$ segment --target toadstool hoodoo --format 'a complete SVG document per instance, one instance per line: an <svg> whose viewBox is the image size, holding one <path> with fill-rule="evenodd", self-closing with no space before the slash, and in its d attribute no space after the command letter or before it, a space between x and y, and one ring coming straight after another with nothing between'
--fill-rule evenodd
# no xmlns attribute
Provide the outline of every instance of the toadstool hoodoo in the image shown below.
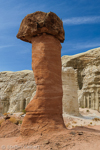
<svg viewBox="0 0 100 150"><path fill-rule="evenodd" d="M36 94L33 99L28 105L26 108L26 115L24 118L21 128L21 135L25 136L29 135L33 135L37 131L41 132L45 131L58 130L65 128L62 116L62 99L63 93L62 89L61 70L61 46L60 42L64 42L64 33L63 24L59 17L54 13L52 12L46 13L39 11L36 12L28 15L22 20L22 21L17 37L18 38L24 41L32 43L32 67L36 84L37 85Z"/></svg>

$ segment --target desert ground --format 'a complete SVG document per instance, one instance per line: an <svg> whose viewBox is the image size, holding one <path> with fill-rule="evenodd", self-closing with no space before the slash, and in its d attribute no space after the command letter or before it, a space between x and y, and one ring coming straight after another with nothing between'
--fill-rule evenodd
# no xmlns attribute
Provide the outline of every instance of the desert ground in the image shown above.
<svg viewBox="0 0 100 150"><path fill-rule="evenodd" d="M23 139L20 135L20 128L21 124L17 125L13 123L8 119L5 121L1 123L0 132L0 150L6 150L10 149L17 150L26 150L24 149L31 150L29 149L38 150L85 150L83 149L90 150L100 150L100 113L95 110L85 108L81 108L79 109L80 113L80 117L76 117L68 115L64 115L64 120L66 127L66 129L62 131L54 131L41 133L39 132L34 135L35 136L29 137L23 137ZM18 118L18 114L14 114L15 117ZM20 118L23 119L23 118L24 117ZM1 119L3 118L2 116Z"/></svg>

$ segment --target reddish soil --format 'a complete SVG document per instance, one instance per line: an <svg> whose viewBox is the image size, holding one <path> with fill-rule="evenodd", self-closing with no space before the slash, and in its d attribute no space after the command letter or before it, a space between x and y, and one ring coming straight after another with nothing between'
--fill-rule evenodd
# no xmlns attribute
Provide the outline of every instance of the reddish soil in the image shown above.
<svg viewBox="0 0 100 150"><path fill-rule="evenodd" d="M9 138L7 137L13 137L21 135L20 134L20 127L17 125L16 125L8 120L4 121L1 125L0 130L0 138L7 138L5 137Z"/></svg>
<svg viewBox="0 0 100 150"><path fill-rule="evenodd" d="M100 126L84 127L76 127L72 129L66 129L59 132L59 130L57 133L57 131L45 133L38 133L38 134L31 137L26 137L28 138L23 137L23 139L20 135L18 138L19 133L16 134L16 129L14 134L14 127L11 123L9 126L8 120L5 124L4 122L5 127L1 126L0 131L3 129L2 132L2 138L0 138L0 150L4 149L7 150L8 148L11 149L11 148L15 150L24 150L28 149L28 150L32 149L39 150L85 150L83 149L90 150L100 150ZM9 132L7 132L7 129L9 129ZM1 136L1 132L0 132L0 136ZM3 138L5 137L9 137L7 138ZM4 131L4 127L5 129L5 131ZM8 123L8 127L7 125ZM11 128L10 126L11 124ZM3 133L4 132L4 136ZM6 132L6 136L5 135ZM11 136L12 134L12 138Z"/></svg>
<svg viewBox="0 0 100 150"><path fill-rule="evenodd" d="M72 126L68 126L70 127L63 130L63 128L60 132L59 128L57 131L48 131L47 133L47 129L45 132L41 131L42 132L38 131L32 136L30 137L21 137L20 132L20 126L12 123L8 120L7 120L1 124L0 131L0 150L6 150L10 149L17 150L57 150L100 150L100 127L99 123L100 121L95 121L95 122L91 124L88 122L93 122L93 120L89 120L85 119L84 120L82 124L82 118L77 117L79 118L71 117L72 118L67 117L65 121L66 127L68 123L75 125L73 129ZM90 112L92 112L91 109ZM79 125L83 124L82 125L82 126ZM92 125L95 124L97 125ZM84 123L85 121L85 125Z"/></svg>

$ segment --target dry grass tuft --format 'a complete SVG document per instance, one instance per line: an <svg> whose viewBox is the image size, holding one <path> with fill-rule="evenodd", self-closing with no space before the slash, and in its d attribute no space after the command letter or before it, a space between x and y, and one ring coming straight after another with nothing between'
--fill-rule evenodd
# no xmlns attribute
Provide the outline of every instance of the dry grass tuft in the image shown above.
<svg viewBox="0 0 100 150"><path fill-rule="evenodd" d="M65 125L67 126L65 127L68 127L72 124L69 123Z"/></svg>
<svg viewBox="0 0 100 150"><path fill-rule="evenodd" d="M10 114L11 113L5 113L2 115L6 116Z"/></svg>
<svg viewBox="0 0 100 150"><path fill-rule="evenodd" d="M22 124L22 120L16 119L15 117L11 117L9 120L13 123L17 125L20 124Z"/></svg>
<svg viewBox="0 0 100 150"><path fill-rule="evenodd" d="M74 121L71 123L75 124L78 122Z"/></svg>
<svg viewBox="0 0 100 150"><path fill-rule="evenodd" d="M88 126L91 126L89 123Z"/></svg>
<svg viewBox="0 0 100 150"><path fill-rule="evenodd" d="M94 118L93 121L100 121L100 119L98 118Z"/></svg>
<svg viewBox="0 0 100 150"><path fill-rule="evenodd" d="M17 124L18 124L18 120L14 117L12 117L9 119L12 123Z"/></svg>

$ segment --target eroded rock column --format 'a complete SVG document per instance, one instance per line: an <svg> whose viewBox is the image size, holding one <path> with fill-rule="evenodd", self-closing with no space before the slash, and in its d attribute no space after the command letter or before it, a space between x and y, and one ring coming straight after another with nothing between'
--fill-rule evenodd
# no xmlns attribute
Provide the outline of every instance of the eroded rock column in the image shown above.
<svg viewBox="0 0 100 150"><path fill-rule="evenodd" d="M81 115L79 113L78 98L78 89L77 80L76 75L77 77L76 73L72 67L68 67L64 68L63 66L62 71L62 75L63 91L63 116L66 116L66 114L77 116Z"/></svg>
<svg viewBox="0 0 100 150"><path fill-rule="evenodd" d="M32 31L33 37L32 35L30 36L29 30L23 34L24 30L19 30L19 31L24 37L22 36L18 33L17 37L23 40L28 41L32 43L32 67L36 84L37 85L36 94L33 99L28 105L26 108L26 115L23 121L21 128L21 135L32 135L36 132L48 131L55 130L60 130L65 128L62 116L62 97L63 93L62 89L61 70L61 46L60 42L64 42L64 32L62 22L54 13L50 12L51 13L35 12L37 13L30 14L29 21L32 20L31 25L32 29L31 28L30 32ZM25 21L23 20L20 28L23 29L22 26L24 27L23 22ZM34 24L35 21L36 23L32 28L32 23ZM34 32L35 28L37 30Z"/></svg>

